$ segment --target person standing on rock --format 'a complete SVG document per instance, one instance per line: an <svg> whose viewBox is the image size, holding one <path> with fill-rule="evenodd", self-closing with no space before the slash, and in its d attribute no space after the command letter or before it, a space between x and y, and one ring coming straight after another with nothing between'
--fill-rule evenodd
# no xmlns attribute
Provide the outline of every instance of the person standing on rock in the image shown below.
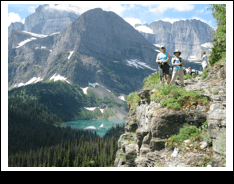
<svg viewBox="0 0 234 184"><path fill-rule="evenodd" d="M198 60L203 61L202 64L203 70L205 70L206 69L208 65L207 56L205 51L202 52L203 56L201 59Z"/></svg>
<svg viewBox="0 0 234 184"><path fill-rule="evenodd" d="M166 51L165 47L163 46L161 46L160 49L161 52L157 55L156 61L158 64L159 65L158 68L160 75L160 80L162 87L164 84L164 79L169 85L170 81L169 69L170 67L168 62L169 60L169 55ZM165 74L167 79L166 81L165 76Z"/></svg>
<svg viewBox="0 0 234 184"><path fill-rule="evenodd" d="M173 57L171 61L173 68L173 70L172 79L170 83L171 85L174 84L177 77L179 74L180 83L183 88L184 86L184 77L183 66L182 68L183 64L183 59L180 57L179 57L181 54L182 53L178 50L177 49L174 53L175 57L174 58Z"/></svg>

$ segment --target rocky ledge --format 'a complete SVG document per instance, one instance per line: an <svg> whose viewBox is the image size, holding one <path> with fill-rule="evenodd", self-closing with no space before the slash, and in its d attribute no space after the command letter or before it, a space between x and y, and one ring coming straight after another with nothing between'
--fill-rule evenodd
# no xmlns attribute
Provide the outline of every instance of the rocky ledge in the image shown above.
<svg viewBox="0 0 234 184"><path fill-rule="evenodd" d="M217 137L221 131L226 130L226 74L224 71L223 67L215 66L209 71L205 80L200 77L197 77L193 79L185 80L185 89L188 90L200 91L203 96L209 97L209 104L202 106L197 104L196 109L190 110L175 110L164 108L158 108L161 104L150 100L150 96L151 90L142 90L137 94L141 99L140 103L136 103L136 109L131 106L126 121L125 133L121 135L118 141L118 150L116 154L115 167L192 167L205 166L203 162L210 163L205 165L207 167L224 167L227 165L221 161L225 158L217 149L216 142ZM179 130L186 124L194 125L197 127L201 127L203 122L207 122L208 131L212 141L211 145L204 141L197 141L193 142L189 139L184 141L181 149L174 147L172 148L164 145L170 136L177 134L179 134ZM217 76L217 70L221 74ZM180 84L178 80L176 84Z"/></svg>

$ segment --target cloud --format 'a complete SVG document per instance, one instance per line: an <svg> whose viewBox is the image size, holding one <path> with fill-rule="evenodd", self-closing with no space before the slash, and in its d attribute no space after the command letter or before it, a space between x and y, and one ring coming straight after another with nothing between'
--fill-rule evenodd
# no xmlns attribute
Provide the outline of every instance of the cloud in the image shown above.
<svg viewBox="0 0 234 184"><path fill-rule="evenodd" d="M18 22L22 21L21 20L20 16L16 13L11 12L9 13L8 14L8 27L9 27L11 23Z"/></svg>
<svg viewBox="0 0 234 184"><path fill-rule="evenodd" d="M167 10L169 9L173 9L179 11L190 11L194 9L194 5L188 4L158 4L160 5L152 6L154 5L150 6L149 11L155 13L162 13Z"/></svg>
<svg viewBox="0 0 234 184"><path fill-rule="evenodd" d="M196 10L196 13L204 13L204 9L200 9L202 10Z"/></svg>
<svg viewBox="0 0 234 184"><path fill-rule="evenodd" d="M141 20L140 20L136 18L124 18L124 20L134 27L136 23L137 24L142 24Z"/></svg>
<svg viewBox="0 0 234 184"><path fill-rule="evenodd" d="M25 24L25 17L21 22L21 23Z"/></svg>
<svg viewBox="0 0 234 184"><path fill-rule="evenodd" d="M35 7L34 6L30 6L28 9L28 10L30 13L34 13L35 11Z"/></svg>
<svg viewBox="0 0 234 184"><path fill-rule="evenodd" d="M136 7L135 6L134 4L125 5L117 4L108 4L104 3L102 4L95 2L89 3L91 2L82 2L82 4L57 4L59 5L49 4L50 5L46 7L46 9L53 10L57 10L71 12L78 14L81 14L91 9L97 8L101 8L106 11L112 11L121 16L122 14L125 10L129 10Z"/></svg>
<svg viewBox="0 0 234 184"><path fill-rule="evenodd" d="M205 20L198 17L192 17L192 19L200 20L201 21L207 24L212 27L213 27L212 24L212 20L208 21Z"/></svg>

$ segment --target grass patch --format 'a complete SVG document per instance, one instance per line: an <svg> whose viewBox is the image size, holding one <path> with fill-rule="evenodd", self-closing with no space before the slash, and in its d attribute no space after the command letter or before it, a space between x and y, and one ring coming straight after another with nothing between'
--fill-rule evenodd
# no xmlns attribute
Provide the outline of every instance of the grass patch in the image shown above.
<svg viewBox="0 0 234 184"><path fill-rule="evenodd" d="M198 104L200 105L204 105L208 103L209 103L207 98L205 97L201 97L201 95L199 91L187 91L183 88L173 85L166 85L162 87L161 87L157 90L151 94L151 100L157 101L161 101L160 109L161 108L166 107L166 108L179 110L182 108L187 109L185 108L191 109L195 109Z"/></svg>
<svg viewBox="0 0 234 184"><path fill-rule="evenodd" d="M207 77L207 75L210 69L208 66L203 72L201 76L201 77L204 81Z"/></svg>
<svg viewBox="0 0 234 184"><path fill-rule="evenodd" d="M211 146L212 142L211 143L211 138L209 134L208 129L207 122L204 122L201 127L197 128L196 126L192 125L187 125L189 124L183 125L185 126L181 128L179 134L177 135L173 135L170 137L168 139L165 143L165 146L173 147L177 147L181 145L182 144L184 140L190 139L192 142L189 142L188 145L193 144L195 144L191 147L198 150L200 150L200 148L199 144L192 143L194 142L192 141L206 141L208 144L208 146ZM222 142L224 142L223 140Z"/></svg>
<svg viewBox="0 0 234 184"><path fill-rule="evenodd" d="M144 84L143 89L157 89L159 87L160 83L160 74L154 73L148 76L148 77L143 80Z"/></svg>
<svg viewBox="0 0 234 184"><path fill-rule="evenodd" d="M200 76L195 74L192 76L188 74L183 76L185 77L184 78L185 80L195 78L198 76Z"/></svg>
<svg viewBox="0 0 234 184"><path fill-rule="evenodd" d="M135 93L129 94L131 95L127 97L127 104L129 107L133 105L133 109L136 110L136 105L135 104L140 102L140 97L139 97L137 92L133 92Z"/></svg>

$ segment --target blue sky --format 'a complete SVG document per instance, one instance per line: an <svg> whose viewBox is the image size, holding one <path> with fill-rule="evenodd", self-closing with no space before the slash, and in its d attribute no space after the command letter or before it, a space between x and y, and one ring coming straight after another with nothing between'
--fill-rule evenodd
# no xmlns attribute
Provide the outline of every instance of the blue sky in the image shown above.
<svg viewBox="0 0 234 184"><path fill-rule="evenodd" d="M156 20L162 20L172 22L183 19L199 19L212 27L216 27L216 22L212 14L212 10L207 10L208 4L198 4L196 1L192 2L177 2L173 1L169 2L168 1L160 4L152 4L155 2L149 1L150 2L145 1L143 2L139 1L119 2L112 1L108 2L97 2L78 2L58 2L60 3L58 7L62 10L72 11L80 14L90 9L94 8L99 7L107 11L112 11L116 13L132 25L136 23L150 23ZM34 12L35 10L40 4L8 4L8 25L10 25L10 22L23 22L26 17ZM50 4L52 9L56 7L53 6L54 2L46 2L46 4ZM37 3L37 1L27 2L30 3ZM199 2L200 3L204 2Z"/></svg>

